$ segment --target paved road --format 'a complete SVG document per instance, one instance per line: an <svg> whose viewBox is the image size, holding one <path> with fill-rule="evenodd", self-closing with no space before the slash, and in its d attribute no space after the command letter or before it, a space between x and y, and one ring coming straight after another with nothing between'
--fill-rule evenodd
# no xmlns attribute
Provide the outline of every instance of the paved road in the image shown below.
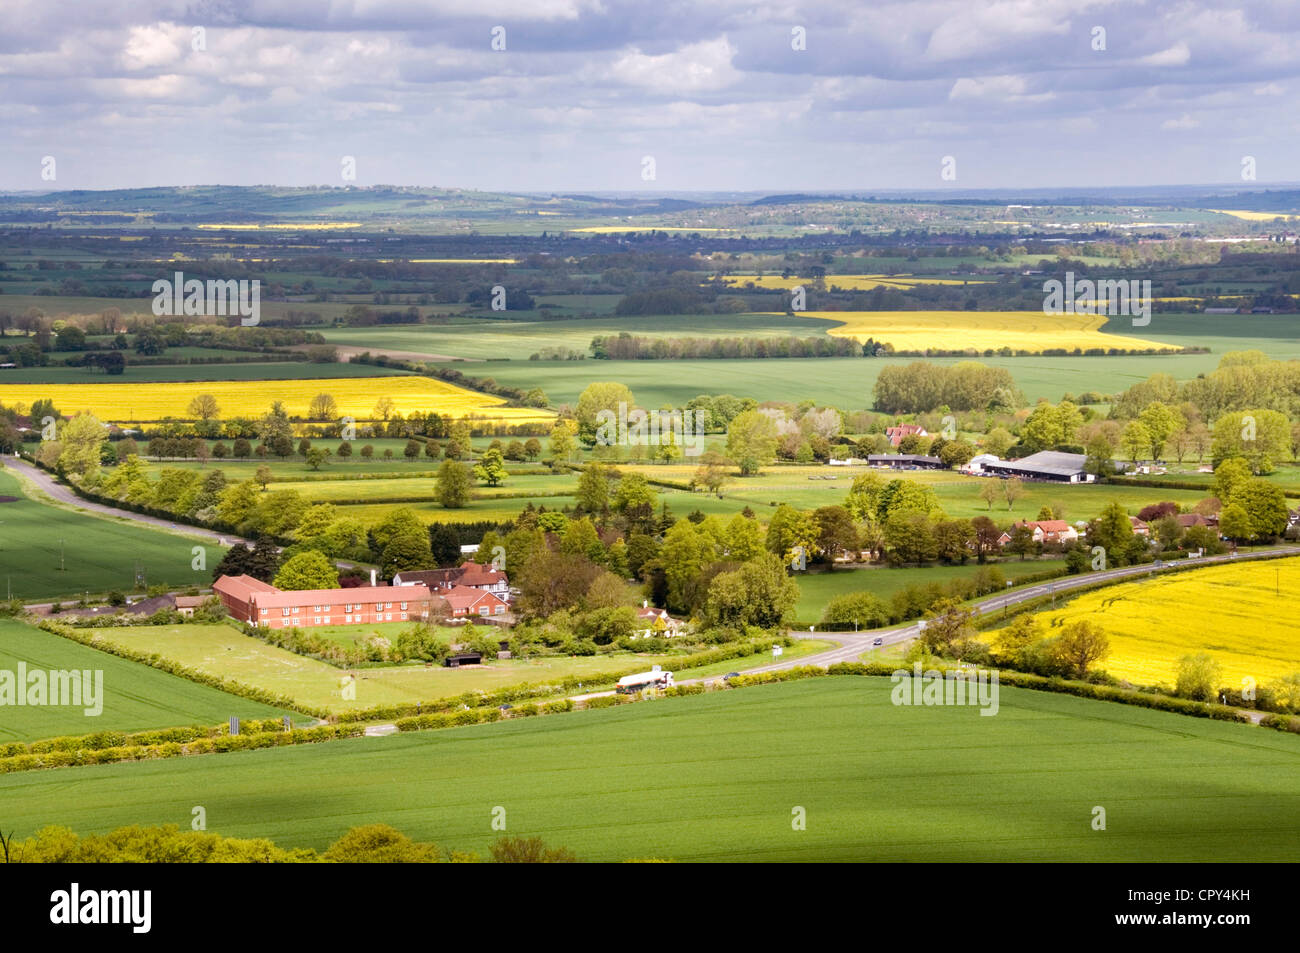
<svg viewBox="0 0 1300 953"><path fill-rule="evenodd" d="M53 475L18 457L5 456L2 461L5 468L30 481L55 501L74 506L80 509L116 519L126 519L170 533L207 541L215 545L226 547L244 543L251 547L255 542L240 536L174 522L164 519L121 509L83 499L67 486L59 482ZM350 569L360 568L360 564L348 561L336 560L335 564L341 568Z"/></svg>

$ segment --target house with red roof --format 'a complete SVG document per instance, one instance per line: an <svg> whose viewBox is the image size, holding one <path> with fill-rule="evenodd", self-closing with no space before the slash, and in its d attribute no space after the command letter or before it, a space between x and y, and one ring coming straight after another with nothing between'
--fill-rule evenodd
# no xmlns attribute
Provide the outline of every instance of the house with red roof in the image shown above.
<svg viewBox="0 0 1300 953"><path fill-rule="evenodd" d="M285 591L247 575L219 577L212 589L233 618L245 623L272 628L309 627L327 625L414 621L428 619L436 606L436 598L427 586L391 587L387 586Z"/></svg>
<svg viewBox="0 0 1300 953"><path fill-rule="evenodd" d="M510 589L507 573L471 560L457 568L398 572L393 579L394 586L425 585L431 590L444 592L459 586L483 590L506 602L510 602Z"/></svg>
<svg viewBox="0 0 1300 953"><path fill-rule="evenodd" d="M1077 541L1079 534L1076 528L1064 520L1044 520L1040 521L1018 521L1013 527L1025 526L1031 530L1033 540L1038 543L1047 545L1054 544L1064 544ZM1004 546L1011 540L1010 532L1003 532L998 541L1000 546Z"/></svg>
<svg viewBox="0 0 1300 953"><path fill-rule="evenodd" d="M900 445L903 439L907 436L914 435L920 437L924 437L928 436L928 432L920 425L910 424L898 424L898 425L887 427L885 433L889 439L892 446L896 447Z"/></svg>

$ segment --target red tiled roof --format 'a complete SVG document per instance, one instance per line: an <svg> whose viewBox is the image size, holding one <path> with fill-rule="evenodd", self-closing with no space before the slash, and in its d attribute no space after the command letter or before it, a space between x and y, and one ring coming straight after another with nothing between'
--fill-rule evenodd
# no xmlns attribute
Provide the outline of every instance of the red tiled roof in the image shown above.
<svg viewBox="0 0 1300 953"><path fill-rule="evenodd" d="M487 591L467 586L457 585L450 589L441 592L440 594L454 610L467 610L473 608L485 599L504 605L503 601L492 593Z"/></svg>

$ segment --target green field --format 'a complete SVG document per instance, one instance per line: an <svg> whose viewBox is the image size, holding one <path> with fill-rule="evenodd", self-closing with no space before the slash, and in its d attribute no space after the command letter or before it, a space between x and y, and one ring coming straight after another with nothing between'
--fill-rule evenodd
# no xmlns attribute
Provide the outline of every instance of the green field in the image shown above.
<svg viewBox="0 0 1300 953"><path fill-rule="evenodd" d="M354 825L387 822L418 839L481 852L500 832L491 828L494 807L505 808L508 833L543 838L590 861L648 857L701 861L1300 861L1300 819L1294 804L1300 777L1300 739L1280 733L1066 696L1002 688L998 716L982 718L974 707L894 707L887 680L843 676L499 724L188 759L26 772L0 778L9 808L6 821L21 837L51 823L89 834L129 824L185 823L193 804L205 806L210 830L229 836L270 838L282 846L324 847ZM1106 809L1106 831L1091 829L1096 806ZM806 830L792 829L794 809L806 811Z"/></svg>
<svg viewBox="0 0 1300 953"><path fill-rule="evenodd" d="M56 366L19 368L0 370L0 383L47 383L56 384L116 382L127 385L132 383L237 380L323 379L351 377L378 377L406 375L410 372L361 364L343 363L307 363L286 361L277 363L171 364L139 366L129 364L121 377L108 377L101 371L77 367Z"/></svg>
<svg viewBox="0 0 1300 953"><path fill-rule="evenodd" d="M25 662L28 670L97 670L103 672L103 713L89 717L81 706L5 707L0 722L0 741L26 741L68 735L83 735L106 730L137 731L194 724L216 725L235 715L245 719L276 717L291 713L239 697L93 649L45 631L12 620L0 619L0 670L15 672L18 662Z"/></svg>
<svg viewBox="0 0 1300 953"><path fill-rule="evenodd" d="M195 571L192 567L194 540L149 528L125 518L104 518L24 498L21 482L8 472L0 472L0 496L20 497L10 502L0 502L0 594L31 601L113 590L130 591L135 587L135 564L142 566L149 585L166 583L174 588L211 584L210 570ZM220 546L205 543L207 566L215 566L225 552Z"/></svg>
<svg viewBox="0 0 1300 953"><path fill-rule="evenodd" d="M901 567L844 568L828 572L808 572L795 575L801 594L795 608L796 624L804 626L820 623L824 608L830 600L849 593L870 592L886 601L895 593L911 585L944 584L953 579L970 577L982 567L973 561L961 566ZM1064 563L1059 559L1037 559L1025 561L1010 559L994 564L1008 580L1015 580L1021 577L1062 567Z"/></svg>
<svg viewBox="0 0 1300 953"><path fill-rule="evenodd" d="M354 700L343 698L344 669L264 643L225 624L184 624L169 626L135 626L98 630L106 639L134 650L157 654L205 672L292 697L304 705L324 708L333 712L452 697L468 691L490 691L527 682L542 683L573 676L601 676L658 663L670 668L672 656L620 653L582 657L563 656L499 661L454 669L420 663L358 669Z"/></svg>

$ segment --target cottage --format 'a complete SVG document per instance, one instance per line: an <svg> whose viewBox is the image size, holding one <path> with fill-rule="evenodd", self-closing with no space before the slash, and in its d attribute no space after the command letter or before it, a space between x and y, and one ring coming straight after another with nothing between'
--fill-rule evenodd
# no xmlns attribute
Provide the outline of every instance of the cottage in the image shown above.
<svg viewBox="0 0 1300 953"><path fill-rule="evenodd" d="M1043 520L1041 521L1022 521L1012 524L1016 527L1023 526L1031 530L1033 540L1037 543L1045 545L1063 545L1075 542L1079 539L1079 534L1077 529L1064 520ZM998 538L999 545L1004 547L1011 539L1010 533L1005 532Z"/></svg>
<svg viewBox="0 0 1300 953"><path fill-rule="evenodd" d="M509 604L493 592L469 586L457 585L449 589L435 591L449 604L451 618L463 618L475 615L488 617L502 615L509 611Z"/></svg>
<svg viewBox="0 0 1300 953"><path fill-rule="evenodd" d="M685 623L670 616L666 610L656 608L643 604L642 608L637 612L638 625L642 627L641 632L644 636L669 637L681 635L685 628Z"/></svg>
<svg viewBox="0 0 1300 953"><path fill-rule="evenodd" d="M192 617L195 610L207 600L210 596L177 596L175 599L175 608L179 614L185 617Z"/></svg>

